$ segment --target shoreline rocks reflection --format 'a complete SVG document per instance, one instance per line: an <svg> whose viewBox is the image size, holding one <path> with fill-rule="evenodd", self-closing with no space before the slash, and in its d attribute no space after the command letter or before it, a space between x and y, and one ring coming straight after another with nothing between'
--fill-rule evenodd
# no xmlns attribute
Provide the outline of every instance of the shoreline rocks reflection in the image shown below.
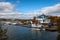
<svg viewBox="0 0 60 40"><path fill-rule="evenodd" d="M58 40L60 40L60 34L58 34L57 39Z"/></svg>
<svg viewBox="0 0 60 40"><path fill-rule="evenodd" d="M2 29L2 26L0 26L0 40L8 40L8 38L6 34L7 33L7 29Z"/></svg>

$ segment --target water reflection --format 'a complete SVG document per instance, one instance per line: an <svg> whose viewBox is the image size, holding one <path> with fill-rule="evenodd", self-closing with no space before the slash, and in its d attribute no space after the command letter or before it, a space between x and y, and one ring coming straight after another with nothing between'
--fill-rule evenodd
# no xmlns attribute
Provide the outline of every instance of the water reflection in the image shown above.
<svg viewBox="0 0 60 40"><path fill-rule="evenodd" d="M6 34L7 33L7 29L2 29L2 26L0 24L0 40L8 40L8 38Z"/></svg>
<svg viewBox="0 0 60 40"><path fill-rule="evenodd" d="M58 34L57 39L58 40L60 40L60 34Z"/></svg>
<svg viewBox="0 0 60 40"><path fill-rule="evenodd" d="M60 38L60 35L58 35L58 38L57 35L57 32L42 31L36 30L33 28L29 28L21 26L11 25L2 25L4 26L0 26L0 40L56 40L56 38L57 37L57 39L58 40L60 40L59 38Z"/></svg>
<svg viewBox="0 0 60 40"><path fill-rule="evenodd" d="M14 40L56 40L57 34L57 32L53 32L45 31L40 31L33 29L20 26L17 26L15 29L15 33Z"/></svg>

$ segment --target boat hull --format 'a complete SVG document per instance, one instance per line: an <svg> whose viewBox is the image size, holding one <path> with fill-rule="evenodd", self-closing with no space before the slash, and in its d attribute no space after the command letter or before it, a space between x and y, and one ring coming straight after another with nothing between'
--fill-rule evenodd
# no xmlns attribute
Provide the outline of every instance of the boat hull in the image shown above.
<svg viewBox="0 0 60 40"><path fill-rule="evenodd" d="M44 29L42 24L39 25L33 24L32 25L31 24L32 28L37 28L41 30L45 30L45 27Z"/></svg>

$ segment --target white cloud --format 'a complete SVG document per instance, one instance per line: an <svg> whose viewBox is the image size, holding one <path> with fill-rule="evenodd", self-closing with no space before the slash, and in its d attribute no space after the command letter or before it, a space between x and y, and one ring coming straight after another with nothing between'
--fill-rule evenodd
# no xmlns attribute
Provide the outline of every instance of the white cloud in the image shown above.
<svg viewBox="0 0 60 40"><path fill-rule="evenodd" d="M0 2L0 13L11 13L13 11L14 7L15 6L8 2Z"/></svg>
<svg viewBox="0 0 60 40"><path fill-rule="evenodd" d="M20 14L21 15L23 13L18 12L15 8L15 7L12 3L8 2L0 2L0 18L18 18Z"/></svg>
<svg viewBox="0 0 60 40"><path fill-rule="evenodd" d="M43 14L56 16L60 16L60 4L55 4L55 5L42 8L39 10L38 10L31 12L26 13L32 18L32 17L37 16Z"/></svg>
<svg viewBox="0 0 60 40"><path fill-rule="evenodd" d="M15 6L9 2L0 2L0 18L16 18L25 19L29 19L35 17L33 16L37 16L43 14L43 13L49 15L55 15L60 16L60 4L58 4L51 6L42 8L39 10L32 11L24 13L19 12L15 10Z"/></svg>
<svg viewBox="0 0 60 40"><path fill-rule="evenodd" d="M41 9L41 13L45 13L49 15L53 15L58 16L60 15L60 4L57 4L52 6L46 7Z"/></svg>
<svg viewBox="0 0 60 40"><path fill-rule="evenodd" d="M25 13L22 15L20 15L24 17L22 18L30 19L28 18L33 18L34 16L38 16L42 14L51 15L56 16L60 16L60 4L55 4L55 5L47 7L42 8L39 10L32 11Z"/></svg>

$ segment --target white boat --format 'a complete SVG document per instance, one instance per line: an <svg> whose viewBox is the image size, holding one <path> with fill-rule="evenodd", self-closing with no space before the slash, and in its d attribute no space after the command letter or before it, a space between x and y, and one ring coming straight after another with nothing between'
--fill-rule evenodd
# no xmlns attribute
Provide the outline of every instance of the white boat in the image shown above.
<svg viewBox="0 0 60 40"><path fill-rule="evenodd" d="M41 29L35 28L30 28L33 30L39 30Z"/></svg>
<svg viewBox="0 0 60 40"><path fill-rule="evenodd" d="M18 23L11 23L12 25L16 25Z"/></svg>
<svg viewBox="0 0 60 40"><path fill-rule="evenodd" d="M33 27L40 28L42 27L42 24L38 25L39 24L35 25L37 24L31 24L32 27L35 28Z"/></svg>
<svg viewBox="0 0 60 40"><path fill-rule="evenodd" d="M37 30L45 30L45 27L44 29L42 24L36 24L38 25L34 24L31 24L32 29L33 28L37 28Z"/></svg>
<svg viewBox="0 0 60 40"><path fill-rule="evenodd" d="M12 22L5 22L6 24L10 24Z"/></svg>

